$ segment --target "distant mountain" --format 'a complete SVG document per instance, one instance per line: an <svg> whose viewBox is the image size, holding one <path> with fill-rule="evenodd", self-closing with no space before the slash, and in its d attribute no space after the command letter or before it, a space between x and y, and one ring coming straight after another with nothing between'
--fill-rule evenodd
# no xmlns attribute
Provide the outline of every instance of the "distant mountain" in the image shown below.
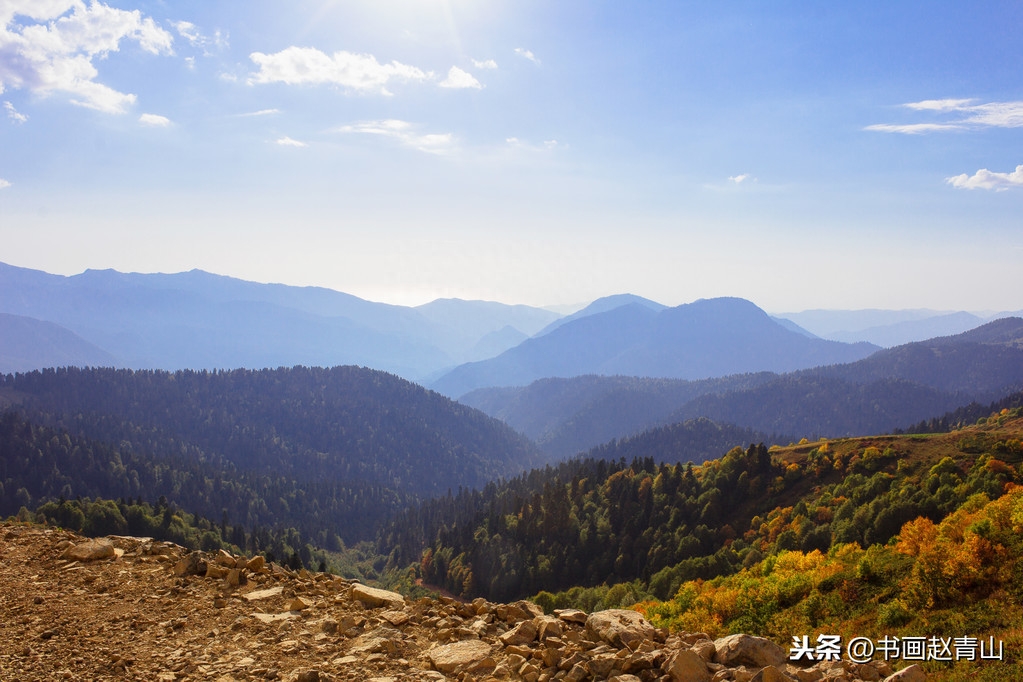
<svg viewBox="0 0 1023 682"><path fill-rule="evenodd" d="M117 362L112 355L83 339L71 331L56 324L23 316L0 313L0 373L22 372L41 367L68 366L113 366Z"/></svg>
<svg viewBox="0 0 1023 682"><path fill-rule="evenodd" d="M0 263L0 311L52 322L64 327L115 357L119 366L138 368L220 368L358 364L389 371L418 380L480 356L482 339L509 326L529 335L557 318L557 314L541 309L476 301L443 300L415 308L376 303L330 289L254 283L195 270L176 274L141 274L91 270L68 278ZM514 343L512 335L505 333L505 343ZM492 337L487 343L503 350Z"/></svg>
<svg viewBox="0 0 1023 682"><path fill-rule="evenodd" d="M950 311L939 311L927 309L911 309L893 310L875 309L841 310L812 309L799 312L778 313L777 316L787 319L816 335L825 338L834 338L834 335L874 328L885 327L909 321L917 321L947 314Z"/></svg>
<svg viewBox="0 0 1023 682"><path fill-rule="evenodd" d="M699 379L741 373L767 371L779 372L861 359L878 349L870 344L845 344L811 338L781 326L751 302L735 298L708 299L660 310L637 301L569 321L543 335L536 336L490 360L462 365L432 384L433 388L447 395L460 396L480 387L525 385L544 377L568 377L590 374Z"/></svg>
<svg viewBox="0 0 1023 682"><path fill-rule="evenodd" d="M957 336L943 337L883 350L856 362L803 370L783 375L766 372L699 381L591 376L540 380L524 387L484 388L465 395L460 400L501 419L532 439L551 457L567 457L614 438L628 437L650 428L700 417L750 428L767 433L837 436L891 431L959 407L971 401L989 402L1023 388L1023 318L1004 318Z"/></svg>
<svg viewBox="0 0 1023 682"><path fill-rule="evenodd" d="M610 311L633 303L657 312L663 310L668 306L631 294L621 294L604 297L596 300L580 310L565 316L551 323L534 335L542 336L567 323L589 316Z"/></svg>
<svg viewBox="0 0 1023 682"><path fill-rule="evenodd" d="M810 310L797 313L781 313L777 318L786 319L820 337L850 343L863 341L887 348L937 337L957 334L979 326L992 318L979 316L968 312L945 312L926 309L891 310L866 309L862 310ZM1009 316L1013 313L1003 313L997 316Z"/></svg>
<svg viewBox="0 0 1023 682"><path fill-rule="evenodd" d="M957 334L977 327L985 322L982 318L967 312L958 312L915 320L908 320L888 325L873 327L858 331L845 331L832 333L829 338L846 342L867 341L886 348L936 337Z"/></svg>
<svg viewBox="0 0 1023 682"><path fill-rule="evenodd" d="M390 374L357 367L297 368L258 371L176 372L73 368L0 377L0 394L32 423L90 440L93 455L76 458L73 450L51 453L55 460L35 466L32 459L15 458L7 443L0 439L0 470L8 477L24 463L27 483L4 479L3 486L25 487L32 497L94 495L111 498L162 495L188 510L218 520L225 509L232 520L250 527L257 525L293 525L312 537L326 529L348 542L368 537L374 524L412 499L435 496L464 487L479 487L494 479L511 476L544 460L534 446L501 422Z"/></svg>

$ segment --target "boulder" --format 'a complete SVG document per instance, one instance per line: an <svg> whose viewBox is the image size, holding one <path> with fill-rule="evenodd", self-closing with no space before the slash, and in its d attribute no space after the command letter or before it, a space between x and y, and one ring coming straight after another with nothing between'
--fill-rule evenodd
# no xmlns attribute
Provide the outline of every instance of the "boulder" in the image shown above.
<svg viewBox="0 0 1023 682"><path fill-rule="evenodd" d="M744 634L735 634L718 639L714 643L716 651L714 662L730 667L735 667L743 665L759 668L763 668L770 665L777 666L783 665L786 660L786 653L780 646L765 638Z"/></svg>
<svg viewBox="0 0 1023 682"><path fill-rule="evenodd" d="M370 587L360 584L354 584L352 590L352 598L357 600L369 607L373 608L383 606L387 606L392 609L402 609L405 604L404 597L398 593Z"/></svg>
<svg viewBox="0 0 1023 682"><path fill-rule="evenodd" d="M84 562L110 558L116 556L115 548L112 542L107 539L94 539L69 547L63 554L63 558L67 560Z"/></svg>
<svg viewBox="0 0 1023 682"><path fill-rule="evenodd" d="M655 629L642 615L635 611L624 609L612 609L591 613L586 621L586 630L592 637L597 638L617 647L627 647L630 643L653 639L656 633Z"/></svg>
<svg viewBox="0 0 1023 682"><path fill-rule="evenodd" d="M466 640L436 647L428 652L429 658L434 667L441 672L448 673L456 672L476 662L485 659L490 656L491 646L480 640Z"/></svg>
<svg viewBox="0 0 1023 682"><path fill-rule="evenodd" d="M537 630L536 626L532 620L525 620L520 623L499 637L500 641L506 646L523 645L536 640Z"/></svg>
<svg viewBox="0 0 1023 682"><path fill-rule="evenodd" d="M709 682L712 677L707 667L706 662L697 652L690 650L681 650L672 655L667 662L664 669L673 682Z"/></svg>

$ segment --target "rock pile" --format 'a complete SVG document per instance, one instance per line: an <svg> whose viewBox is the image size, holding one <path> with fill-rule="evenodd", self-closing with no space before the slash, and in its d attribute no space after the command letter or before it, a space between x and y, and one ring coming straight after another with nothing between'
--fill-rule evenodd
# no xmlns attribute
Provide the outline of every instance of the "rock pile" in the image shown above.
<svg viewBox="0 0 1023 682"><path fill-rule="evenodd" d="M914 682L925 678L916 666L895 673L884 661L859 665L846 661L823 662L807 668L788 664L785 651L769 640L741 634L715 640L698 633L671 634L654 628L636 612L617 609L590 614L568 609L548 615L528 601L497 605L481 599L466 604L448 598L408 601L400 595L329 575L290 571L260 558L193 552L172 544L116 536L92 542L60 530L0 524L0 640L16 644L0 648L0 680L117 678L174 682L181 680L247 680L408 682L433 680L543 682L553 681L682 682L875 682L882 680Z"/></svg>

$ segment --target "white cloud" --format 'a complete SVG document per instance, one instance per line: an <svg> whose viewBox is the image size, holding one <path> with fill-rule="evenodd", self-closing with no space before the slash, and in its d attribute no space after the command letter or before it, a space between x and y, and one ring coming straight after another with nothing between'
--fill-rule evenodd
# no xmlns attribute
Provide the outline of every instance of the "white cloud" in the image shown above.
<svg viewBox="0 0 1023 682"><path fill-rule="evenodd" d="M514 51L518 55L531 61L538 65L541 64L540 60L535 56L533 52L527 49L523 48L515 48Z"/></svg>
<svg viewBox="0 0 1023 682"><path fill-rule="evenodd" d="M954 124L945 124L922 123L918 124L907 124L903 125L895 124L876 124L865 127L865 130L877 132L884 132L908 134L920 134L934 132L940 132L952 130L962 130L965 126Z"/></svg>
<svg viewBox="0 0 1023 682"><path fill-rule="evenodd" d="M1012 188L1023 187L1023 165L1019 165L1013 172L1005 173L992 172L986 169L981 169L971 176L964 174L946 178L946 182L959 189L982 189L1002 191Z"/></svg>
<svg viewBox="0 0 1023 682"><path fill-rule="evenodd" d="M139 122L143 125L150 127L167 127L171 125L171 121L166 117L154 114L145 113L139 116Z"/></svg>
<svg viewBox="0 0 1023 682"><path fill-rule="evenodd" d="M5 189L10 187L12 184L8 181L2 178L0 178L0 189Z"/></svg>
<svg viewBox="0 0 1023 682"><path fill-rule="evenodd" d="M359 134L376 135L395 139L406 145L427 153L444 154L451 150L454 140L453 135L449 133L437 134L420 134L415 132L413 124L403 120L387 119L389 120L366 121L340 127L335 131L348 134Z"/></svg>
<svg viewBox="0 0 1023 682"><path fill-rule="evenodd" d="M211 48L223 49L228 47L229 42L227 37L217 29L212 37L204 34L199 30L197 26L187 21L179 21L172 24L175 28L181 37L185 39L191 46L201 49L204 56L211 56L212 52Z"/></svg>
<svg viewBox="0 0 1023 682"><path fill-rule="evenodd" d="M275 54L252 53L249 58L259 66L259 71L248 78L250 84L279 82L289 84L331 84L363 92L375 92L385 95L391 94L386 87L390 80L420 81L429 79L430 75L415 67L393 61L388 64L380 64L373 55L337 51L331 56L315 48L302 48L293 46Z"/></svg>
<svg viewBox="0 0 1023 682"><path fill-rule="evenodd" d="M296 140L286 136L276 140L276 144L283 146L299 147L299 148L308 146L307 143Z"/></svg>
<svg viewBox="0 0 1023 682"><path fill-rule="evenodd" d="M438 84L440 87L456 89L462 89L471 88L480 89L482 86L477 79L467 72L453 65L449 71L446 79Z"/></svg>
<svg viewBox="0 0 1023 682"><path fill-rule="evenodd" d="M265 109L252 112L238 114L235 116L242 117L255 117L279 114L281 110L274 108L270 109Z"/></svg>
<svg viewBox="0 0 1023 682"><path fill-rule="evenodd" d="M733 176L729 176L728 180L734 184L739 185L747 181L756 181L749 173L744 173L739 175Z"/></svg>
<svg viewBox="0 0 1023 682"><path fill-rule="evenodd" d="M972 99L939 99L907 103L901 106L915 111L928 112L953 116L952 120L941 122L932 122L905 124L873 124L864 129L870 131L912 134L986 128L990 127L1009 128L1023 127L1023 101L995 102L974 105Z"/></svg>
<svg viewBox="0 0 1023 682"><path fill-rule="evenodd" d="M552 151L558 147L559 143L556 139L546 140L539 144L535 144L524 141L516 137L509 137L505 139L505 143L512 148L526 150L534 152Z"/></svg>
<svg viewBox="0 0 1023 682"><path fill-rule="evenodd" d="M9 101L4 101L4 107L8 114L9 119L19 124L26 122L28 120L28 116L17 111L13 104Z"/></svg>
<svg viewBox="0 0 1023 682"><path fill-rule="evenodd" d="M902 106L916 110L945 111L951 111L960 110L971 102L971 99L943 99L939 100L928 100L912 103L907 103Z"/></svg>
<svg viewBox="0 0 1023 682"><path fill-rule="evenodd" d="M473 59L471 60L475 68L482 69L497 69L498 65L495 60L491 59L483 60L482 61Z"/></svg>
<svg viewBox="0 0 1023 682"><path fill-rule="evenodd" d="M0 5L0 91L6 87L23 88L45 97L57 91L69 94L73 104L109 113L121 113L136 100L136 95L119 92L97 81L99 73L93 63L119 50L122 39L137 42L142 49L153 54L172 54L173 37L150 18L143 18L138 10L128 11L112 8L94 0L88 7L83 0L8 0ZM14 23L15 17L32 20L31 23Z"/></svg>

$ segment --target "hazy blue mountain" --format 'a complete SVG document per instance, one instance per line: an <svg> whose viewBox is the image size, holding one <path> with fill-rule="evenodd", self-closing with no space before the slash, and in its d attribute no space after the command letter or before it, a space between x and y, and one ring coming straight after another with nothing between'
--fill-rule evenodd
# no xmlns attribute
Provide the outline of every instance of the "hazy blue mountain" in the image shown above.
<svg viewBox="0 0 1023 682"><path fill-rule="evenodd" d="M865 341L887 348L937 337L957 334L977 327L984 323L983 319L971 313L965 312L958 312L919 319L903 321L887 325L878 326L856 331L844 331L832 333L829 338L846 342Z"/></svg>
<svg viewBox="0 0 1023 682"><path fill-rule="evenodd" d="M0 311L57 323L115 356L118 366L141 368L218 368L358 364L392 372L416 380L481 356L481 340L510 326L528 335L557 317L547 310L477 301L446 300L415 308L376 303L330 289L255 283L196 270L174 274L139 274L96 269L68 277L0 264ZM504 331L505 344L515 342L511 335Z"/></svg>
<svg viewBox="0 0 1023 682"><path fill-rule="evenodd" d="M889 431L953 409L974 400L986 403L1023 388L1023 321L1017 317L997 320L965 333L883 350L856 362L803 370L783 375L766 372L699 381L593 376L539 380L524 387L482 388L463 396L460 400L502 420L534 440L551 457L570 456L613 438L627 437L656 426L702 417L770 433L836 436Z"/></svg>
<svg viewBox="0 0 1023 682"><path fill-rule="evenodd" d="M546 333L530 339L490 360L462 365L432 384L433 389L454 397L485 386L522 386L544 377L568 377L589 374L698 379L750 372L771 371L778 372L861 359L878 349L870 344L848 344L811 338L781 326L751 302L733 297L702 300L672 308L657 309L638 301L570 321Z"/></svg>
<svg viewBox="0 0 1023 682"><path fill-rule="evenodd" d="M835 335L861 331L867 329L887 326L904 322L921 320L947 314L951 311L938 311L926 309L885 310L881 309L839 310L814 309L798 312L777 313L777 316L790 320L813 334L823 338L835 338Z"/></svg>
<svg viewBox="0 0 1023 682"><path fill-rule="evenodd" d="M441 346L463 354L469 354L472 361L495 356L536 333L559 318L558 314L544 309L521 305L508 305L489 301L450 299L438 299L429 303L415 307L415 311L435 326L438 339L442 339Z"/></svg>
<svg viewBox="0 0 1023 682"><path fill-rule="evenodd" d="M533 335L542 336L549 333L566 323L575 321L584 317L606 312L631 304L636 304L658 312L668 307L645 298L631 294L620 294L599 298L582 309L553 321L544 328Z"/></svg>
<svg viewBox="0 0 1023 682"><path fill-rule="evenodd" d="M73 332L56 324L23 316L0 313L0 373L22 372L41 367L66 366L112 366L117 363L111 354L81 338Z"/></svg>
<svg viewBox="0 0 1023 682"><path fill-rule="evenodd" d="M791 320L783 317L775 316L771 316L771 319L787 329L791 330L811 338L821 338L800 326ZM834 339L838 341L842 339Z"/></svg>

